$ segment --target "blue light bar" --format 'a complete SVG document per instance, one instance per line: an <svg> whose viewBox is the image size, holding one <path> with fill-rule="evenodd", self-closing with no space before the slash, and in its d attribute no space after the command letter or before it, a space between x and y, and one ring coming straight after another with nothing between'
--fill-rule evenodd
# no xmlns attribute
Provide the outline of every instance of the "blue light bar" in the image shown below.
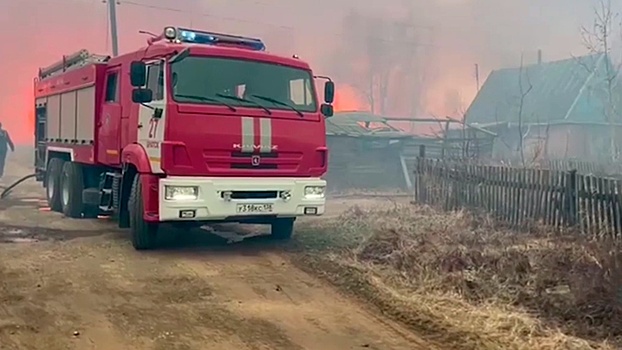
<svg viewBox="0 0 622 350"><path fill-rule="evenodd" d="M246 48L257 51L265 51L266 48L264 44L260 39L238 36L226 34L193 30L181 28L177 28L177 38L180 42L189 43L211 45L226 44L246 47Z"/></svg>

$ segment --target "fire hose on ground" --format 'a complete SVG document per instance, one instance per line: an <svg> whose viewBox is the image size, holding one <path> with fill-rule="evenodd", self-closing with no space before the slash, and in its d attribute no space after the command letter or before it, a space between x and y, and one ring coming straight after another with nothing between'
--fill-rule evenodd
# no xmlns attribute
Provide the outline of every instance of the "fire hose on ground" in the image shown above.
<svg viewBox="0 0 622 350"><path fill-rule="evenodd" d="M15 187L27 180L36 176L36 174L31 174L26 176L25 176L16 181L9 186L4 189L0 194L0 200L6 198L11 192Z"/></svg>

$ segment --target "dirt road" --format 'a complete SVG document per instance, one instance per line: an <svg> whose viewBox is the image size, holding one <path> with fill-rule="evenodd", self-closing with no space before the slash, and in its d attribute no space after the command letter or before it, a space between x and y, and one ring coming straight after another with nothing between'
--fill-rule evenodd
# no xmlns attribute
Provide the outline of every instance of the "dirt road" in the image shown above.
<svg viewBox="0 0 622 350"><path fill-rule="evenodd" d="M375 314L362 305L341 295L330 286L299 270L290 263L288 254L278 244L259 239L230 244L223 239L205 232L194 232L164 238L170 242L164 250L138 253L132 249L126 232L116 229L114 224L105 220L71 220L43 210L43 190L31 181L13 192L10 201L0 202L0 349L167 349L322 349L431 349L416 337L401 327ZM29 161L19 162L12 158L4 184L28 171Z"/></svg>

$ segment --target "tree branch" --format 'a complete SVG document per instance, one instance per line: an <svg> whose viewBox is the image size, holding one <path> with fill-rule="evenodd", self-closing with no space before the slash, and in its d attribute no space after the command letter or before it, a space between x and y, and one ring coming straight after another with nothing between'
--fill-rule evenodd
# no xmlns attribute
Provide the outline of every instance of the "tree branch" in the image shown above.
<svg viewBox="0 0 622 350"><path fill-rule="evenodd" d="M529 74L524 68L524 58L522 53L521 55L520 65L519 72L519 79L520 99L518 108L518 120L519 142L519 149L521 160L522 166L525 167L524 140L525 136L522 129L523 125L523 112L525 99L530 92L534 88L530 81ZM525 72L528 84L527 89L524 88L523 83L523 72Z"/></svg>

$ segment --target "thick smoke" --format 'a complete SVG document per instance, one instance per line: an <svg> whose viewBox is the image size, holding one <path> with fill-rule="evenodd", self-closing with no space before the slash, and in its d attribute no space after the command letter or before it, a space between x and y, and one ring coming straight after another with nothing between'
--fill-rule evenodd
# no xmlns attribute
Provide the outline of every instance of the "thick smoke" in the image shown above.
<svg viewBox="0 0 622 350"><path fill-rule="evenodd" d="M283 0L168 0L119 0L118 12L121 52L142 46L146 38L138 33L140 29L159 32L163 26L171 24L263 37L271 51L289 55L294 53L311 62L317 73L332 74L340 85L338 106L343 109L370 109L370 61L383 72L374 74L386 77L388 98L375 98L373 110L395 115L458 115L476 94L475 64L479 65L481 83L491 69L518 64L522 52L527 62L535 62L537 49L542 49L545 61L586 52L581 42L580 25L590 26L593 17L591 0L430 0L426 1L386 0L382 2L369 0L301 0L296 2ZM32 81L38 69L82 48L101 53L110 52L106 5L100 0L21 0L4 2L0 17L0 29L4 36L0 74L4 82L0 87L0 120L20 143L32 143ZM618 12L622 11L622 2L612 2ZM395 27L408 29L408 35L395 31ZM377 77L375 91L384 86Z"/></svg>

